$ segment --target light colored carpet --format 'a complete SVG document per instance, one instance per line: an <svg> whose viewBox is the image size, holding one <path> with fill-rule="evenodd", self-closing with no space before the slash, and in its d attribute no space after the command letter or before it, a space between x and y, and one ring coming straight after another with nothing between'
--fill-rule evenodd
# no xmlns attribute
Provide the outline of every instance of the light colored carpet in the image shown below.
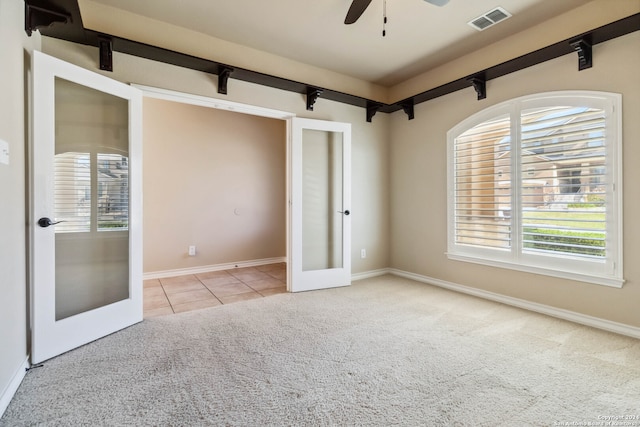
<svg viewBox="0 0 640 427"><path fill-rule="evenodd" d="M46 362L44 366L29 372L0 422L1 426L44 425L380 425L423 425L516 426L600 422L604 416L640 415L640 341L390 276L354 282L352 287L296 294L284 294L187 313L154 318Z"/></svg>

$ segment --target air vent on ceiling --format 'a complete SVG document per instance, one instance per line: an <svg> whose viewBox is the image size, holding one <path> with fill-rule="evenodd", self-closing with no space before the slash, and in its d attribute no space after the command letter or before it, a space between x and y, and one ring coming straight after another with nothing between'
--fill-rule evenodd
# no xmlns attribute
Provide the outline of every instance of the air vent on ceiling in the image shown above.
<svg viewBox="0 0 640 427"><path fill-rule="evenodd" d="M501 7L496 7L496 8L468 22L468 24L477 30L482 31L512 16L511 14Z"/></svg>

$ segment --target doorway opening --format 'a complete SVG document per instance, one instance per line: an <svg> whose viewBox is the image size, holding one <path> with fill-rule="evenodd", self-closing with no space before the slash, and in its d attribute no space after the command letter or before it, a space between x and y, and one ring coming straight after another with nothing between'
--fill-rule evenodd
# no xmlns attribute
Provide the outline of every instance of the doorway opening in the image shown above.
<svg viewBox="0 0 640 427"><path fill-rule="evenodd" d="M286 292L288 249L288 119L293 114L154 88L138 86L143 92L143 156L145 163L143 177L144 197L143 224L145 317L208 307Z"/></svg>

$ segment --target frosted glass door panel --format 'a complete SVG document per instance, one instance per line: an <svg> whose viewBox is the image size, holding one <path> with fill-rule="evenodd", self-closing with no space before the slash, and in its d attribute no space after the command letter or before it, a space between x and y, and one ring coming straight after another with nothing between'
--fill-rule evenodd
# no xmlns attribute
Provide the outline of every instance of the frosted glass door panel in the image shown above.
<svg viewBox="0 0 640 427"><path fill-rule="evenodd" d="M342 133L316 130L304 129L302 139L303 143L302 147L303 187L302 206L303 212L302 219L303 271L323 270L343 267L343 182Z"/></svg>
<svg viewBox="0 0 640 427"><path fill-rule="evenodd" d="M129 238L128 227L129 198L128 193L129 121L128 100L56 77L55 82L55 128L54 193L55 221L61 221L55 227L55 319L59 320L129 298Z"/></svg>
<svg viewBox="0 0 640 427"><path fill-rule="evenodd" d="M295 292L323 289L351 285L351 251L350 247L351 223L350 198L351 192L350 167L351 161L351 125L347 123L333 122L300 118L291 118L291 278L288 282L288 290Z"/></svg>

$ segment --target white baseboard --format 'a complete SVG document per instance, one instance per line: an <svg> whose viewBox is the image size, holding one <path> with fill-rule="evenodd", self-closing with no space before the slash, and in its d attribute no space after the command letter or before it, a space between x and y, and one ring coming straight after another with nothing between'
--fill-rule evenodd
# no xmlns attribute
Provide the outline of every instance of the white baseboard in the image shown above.
<svg viewBox="0 0 640 427"><path fill-rule="evenodd" d="M148 272L143 274L143 280L171 277L182 275L206 273L207 272L225 270L237 268L250 267L286 262L286 257L279 257L277 258L272 258L231 263L203 266L190 268ZM387 268L375 270L352 274L351 280L355 281L389 274L391 270Z"/></svg>
<svg viewBox="0 0 640 427"><path fill-rule="evenodd" d="M151 272L147 272L142 275L144 280L170 277L183 275L196 274L238 268L252 267L277 263L286 262L286 257L277 257L272 258L244 261L195 267Z"/></svg>
<svg viewBox="0 0 640 427"><path fill-rule="evenodd" d="M30 367L28 357L27 357L14 374L13 377L5 389L0 396L0 418L2 417L12 399L26 374L27 370Z"/></svg>
<svg viewBox="0 0 640 427"><path fill-rule="evenodd" d="M588 326L640 339L640 328L587 315L546 305L528 301L450 282L396 269L389 269L391 274L462 293L463 293L517 307Z"/></svg>
<svg viewBox="0 0 640 427"><path fill-rule="evenodd" d="M389 274L391 270L388 268L383 268L385 269L380 269L374 270L358 273L352 274L351 279L352 281L356 281L374 277L381 276L387 274Z"/></svg>

